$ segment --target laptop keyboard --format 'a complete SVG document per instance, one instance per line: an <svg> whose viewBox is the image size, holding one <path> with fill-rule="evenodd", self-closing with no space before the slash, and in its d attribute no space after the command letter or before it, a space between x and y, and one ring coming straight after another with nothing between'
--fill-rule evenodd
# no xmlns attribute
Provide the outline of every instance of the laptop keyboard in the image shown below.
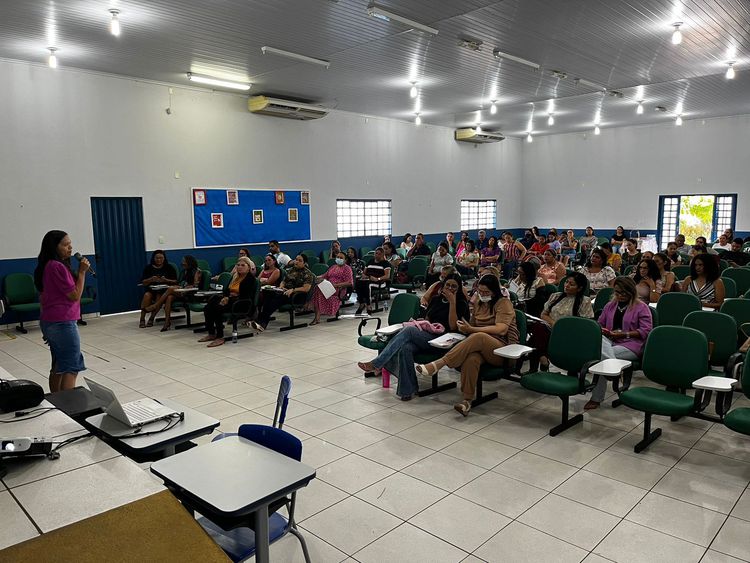
<svg viewBox="0 0 750 563"><path fill-rule="evenodd" d="M157 413L150 408L144 406L139 404L130 403L123 406L124 411L133 423L137 423L147 421L157 417Z"/></svg>

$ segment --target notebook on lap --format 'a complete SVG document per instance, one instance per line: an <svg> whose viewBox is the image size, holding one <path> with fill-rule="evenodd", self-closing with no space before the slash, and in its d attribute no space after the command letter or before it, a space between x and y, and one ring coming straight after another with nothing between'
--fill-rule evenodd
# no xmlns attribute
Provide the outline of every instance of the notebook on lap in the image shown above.
<svg viewBox="0 0 750 563"><path fill-rule="evenodd" d="M163 405L154 399L146 398L121 404L112 390L89 379L85 379L92 393L106 405L102 408L107 415L132 428L136 428L148 423L169 418L178 413L172 409Z"/></svg>

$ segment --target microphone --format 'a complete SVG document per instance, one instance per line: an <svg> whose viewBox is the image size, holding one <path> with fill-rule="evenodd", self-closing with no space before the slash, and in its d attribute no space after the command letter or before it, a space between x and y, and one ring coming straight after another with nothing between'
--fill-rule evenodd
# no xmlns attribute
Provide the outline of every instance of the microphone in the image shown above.
<svg viewBox="0 0 750 563"><path fill-rule="evenodd" d="M84 257L79 253L78 252L74 254L74 256L75 258L80 261ZM96 277L96 274L93 268L94 267L89 266L89 273L94 277Z"/></svg>

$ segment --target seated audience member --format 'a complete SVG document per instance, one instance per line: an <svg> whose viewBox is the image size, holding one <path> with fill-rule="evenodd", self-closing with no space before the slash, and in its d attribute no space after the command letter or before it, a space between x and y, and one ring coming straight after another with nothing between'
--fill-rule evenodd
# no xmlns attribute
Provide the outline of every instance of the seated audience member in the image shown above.
<svg viewBox="0 0 750 563"><path fill-rule="evenodd" d="M407 252L407 260L415 256L431 256L432 253L430 249L426 244L424 240L424 236L421 232L416 235L414 246Z"/></svg>
<svg viewBox="0 0 750 563"><path fill-rule="evenodd" d="M579 239L579 243L581 248L581 252L586 256L598 245L598 239L595 235L593 227L588 226L585 231L585 235Z"/></svg>
<svg viewBox="0 0 750 563"><path fill-rule="evenodd" d="M397 268L402 261L401 257L397 253L395 247L392 242L386 242L382 247L384 251L384 256L385 260L391 264L393 268Z"/></svg>
<svg viewBox="0 0 750 563"><path fill-rule="evenodd" d="M681 234L677 234L675 237L675 243L677 248L677 252L684 254L689 255L692 248L685 243L685 236Z"/></svg>
<svg viewBox="0 0 750 563"><path fill-rule="evenodd" d="M607 242L605 242L600 245L601 250L603 250L607 258L607 264L618 274L621 270L622 264L622 260L621 256L617 253L613 252L611 245Z"/></svg>
<svg viewBox="0 0 750 563"><path fill-rule="evenodd" d="M342 251L340 242L337 240L333 240L330 248L326 256L326 261L335 260L339 253L343 252Z"/></svg>
<svg viewBox="0 0 750 563"><path fill-rule="evenodd" d="M457 273L457 271L454 266L450 265L441 267L439 280L429 286L420 299L420 307L426 308L434 295L435 291L438 291L445 280ZM462 283L462 289L468 301L469 298L469 293Z"/></svg>
<svg viewBox="0 0 750 563"><path fill-rule="evenodd" d="M637 245L635 239L627 238L623 243L625 250L622 254L621 259L621 264L624 271L627 266L634 266L640 263L642 257L641 252L637 249Z"/></svg>
<svg viewBox="0 0 750 563"><path fill-rule="evenodd" d="M498 244L497 238L495 236L491 236L487 241L487 245L480 250L480 262L482 266L497 265L501 264L502 252Z"/></svg>
<svg viewBox="0 0 750 563"><path fill-rule="evenodd" d="M384 234L383 240L379 246L382 246L386 244L387 243L391 243L392 241L391 235L390 234L386 234L385 236Z"/></svg>
<svg viewBox="0 0 750 563"><path fill-rule="evenodd" d="M656 290L660 295L674 290L675 288L676 279L674 273L670 271L671 267L669 259L664 253L658 253L654 255L653 261L657 266L659 273L659 278L656 282ZM679 286L675 289L679 292Z"/></svg>
<svg viewBox="0 0 750 563"><path fill-rule="evenodd" d="M346 253L346 263L352 268L354 279L358 279L361 275L363 271L365 266L364 262L357 257L357 250L353 247L348 247Z"/></svg>
<svg viewBox="0 0 750 563"><path fill-rule="evenodd" d="M714 309L719 309L723 303L725 298L725 287L720 277L720 271L718 261L716 257L705 253L694 256L690 265L690 275L682 282L682 291L695 295L700 299L702 306Z"/></svg>
<svg viewBox="0 0 750 563"><path fill-rule="evenodd" d="M610 241L611 246L614 252L618 253L623 243L626 238L625 235L623 226L618 226L615 233L611 236Z"/></svg>
<svg viewBox="0 0 750 563"><path fill-rule="evenodd" d="M709 247L708 248L707 239L704 237L700 236L696 238L695 246L694 244L690 251L689 255L691 258L696 255L705 253L715 255L719 254L716 251Z"/></svg>
<svg viewBox="0 0 750 563"><path fill-rule="evenodd" d="M279 243L277 240L271 240L269 243L269 253L273 255L276 259L278 264L281 268L286 268L291 260L290 256L289 256L281 251Z"/></svg>
<svg viewBox="0 0 750 563"><path fill-rule="evenodd" d="M536 242L536 238L530 228L525 230L523 238L519 240L519 243L523 245L527 250L531 248L532 245ZM504 239L505 234L504 232L503 237Z"/></svg>
<svg viewBox="0 0 750 563"><path fill-rule="evenodd" d="M599 317L598 321L602 328L602 359L620 359L635 362L641 359L646 340L653 327L652 317L648 305L639 300L635 282L628 277L623 276L615 279L613 299L604 308ZM600 377L592 393L591 399L584 406L584 410L592 410L598 408L605 396L607 385L606 377Z"/></svg>
<svg viewBox="0 0 750 563"><path fill-rule="evenodd" d="M669 242L665 252L669 259L672 267L682 264L682 257L677 250L678 246L676 242Z"/></svg>
<svg viewBox="0 0 750 563"><path fill-rule="evenodd" d="M633 280L636 285L638 298L645 303L657 302L661 294L658 289L657 284L660 280L659 269L653 260L642 260L633 273Z"/></svg>
<svg viewBox="0 0 750 563"><path fill-rule="evenodd" d="M504 278L511 279L514 275L519 263L523 260L527 253L527 248L520 242L515 240L513 236L509 231L505 231L502 235L503 240L502 249L503 260L502 265L502 274Z"/></svg>
<svg viewBox="0 0 750 563"><path fill-rule="evenodd" d="M438 246L435 252L432 256L429 264L425 281L426 285L429 286L439 279L441 267L453 265L453 258L449 253L448 245L443 241Z"/></svg>
<svg viewBox="0 0 750 563"><path fill-rule="evenodd" d="M257 266L250 258L250 252L248 248L239 248L238 255L238 259L244 257L249 258L251 266L250 268L250 272L253 276L257 276ZM211 277L211 281L214 282L218 281L221 275L216 275ZM236 272L236 264L229 273L234 276Z"/></svg>
<svg viewBox="0 0 750 563"><path fill-rule="evenodd" d="M420 364L415 367L418 374L429 377L445 366L461 370L461 390L464 399L453 408L465 417L471 409L471 404L476 394L476 385L480 367L484 362L498 367L505 361L494 354L494 350L505 345L518 343L519 337L514 309L508 297L507 290L502 289L494 276L485 276L479 280L477 293L479 297L469 321L459 319L457 323L458 331L469 336L464 340L458 343L439 360L426 364Z"/></svg>
<svg viewBox="0 0 750 563"><path fill-rule="evenodd" d="M198 266L197 261L192 255L185 255L181 262L181 271L178 277L177 284L169 287L159 298L155 303L146 308L147 312L151 312L155 315L163 305L165 313L164 322L161 332L165 332L171 329L171 312L172 304L180 289L187 289L201 286L202 273Z"/></svg>
<svg viewBox="0 0 750 563"><path fill-rule="evenodd" d="M454 233L448 232L444 241L448 247L448 251L451 255L455 255L457 250Z"/></svg>
<svg viewBox="0 0 750 563"><path fill-rule="evenodd" d="M455 266L460 274L469 276L475 274L480 262L479 254L476 250L473 240L469 240L464 243L464 251L456 255L456 262Z"/></svg>
<svg viewBox="0 0 750 563"><path fill-rule="evenodd" d="M518 300L522 302L529 301L535 297L538 289L545 286L545 282L541 277L537 276L537 271L533 264L525 262L519 265L517 277L510 281L509 290L513 292L518 296Z"/></svg>
<svg viewBox="0 0 750 563"><path fill-rule="evenodd" d="M585 277L588 281L591 290L596 291L605 287L612 287L615 278L617 277L614 270L606 264L607 257L604 251L599 248L595 248L591 254L587 265L578 269Z"/></svg>
<svg viewBox="0 0 750 563"><path fill-rule="evenodd" d="M727 242L731 244L731 241L733 241L735 237L734 232L731 228L727 228L723 233L725 236L727 240Z"/></svg>
<svg viewBox="0 0 750 563"><path fill-rule="evenodd" d="M457 245L455 255L457 257L462 254L465 250L466 243L470 240L468 231L461 231L460 235L461 239Z"/></svg>
<svg viewBox="0 0 750 563"><path fill-rule="evenodd" d="M475 243L478 251L480 251L488 245L488 242L486 236L486 230L479 230L477 239Z"/></svg>
<svg viewBox="0 0 750 563"><path fill-rule="evenodd" d="M641 256L642 260L653 260L654 256L654 253L650 251L644 251Z"/></svg>
<svg viewBox="0 0 750 563"><path fill-rule="evenodd" d="M750 253L742 252L743 242L742 238L736 238L732 240L731 246L731 250L727 251L722 254L721 258L725 260L733 267L740 267L746 265L750 260Z"/></svg>
<svg viewBox="0 0 750 563"><path fill-rule="evenodd" d="M279 286L281 279L281 271L274 255L268 254L264 259L264 264L259 276L259 282L261 287L267 285L276 287Z"/></svg>
<svg viewBox="0 0 750 563"><path fill-rule="evenodd" d="M550 248L542 254L543 262L538 271L539 277L546 283L557 285L565 277L566 269L564 265L556 259L555 253Z"/></svg>
<svg viewBox="0 0 750 563"><path fill-rule="evenodd" d="M586 284L586 278L580 271L566 275L563 292L557 292L552 294L544 306L541 316L542 322L531 322L528 327L530 335L528 345L535 348L533 364L539 363L542 371L547 371L549 366L547 355L550 335L555 322L561 318L570 316L586 318L593 318L594 314L591 301L585 294Z"/></svg>
<svg viewBox="0 0 750 563"><path fill-rule="evenodd" d="M718 241L711 247L715 250L721 250L728 251L732 249L731 244L731 239L727 238L726 234L721 234Z"/></svg>
<svg viewBox="0 0 750 563"><path fill-rule="evenodd" d="M216 347L224 344L224 326L223 317L225 313L231 312L234 304L240 300L247 300L252 303L255 295L257 281L255 277L250 271L251 260L246 257L240 257L237 262L229 285L223 289L223 294L211 297L203 311L208 334L199 340L199 342L208 342L208 347ZM253 305L249 305L247 311L250 316L253 312Z"/></svg>
<svg viewBox="0 0 750 563"><path fill-rule="evenodd" d="M390 281L391 273L391 268L390 263L385 260L384 251L382 247L378 247L375 251L374 261L369 264L364 270L360 277L355 283L355 290L357 294L357 301L359 305L356 313L361 314L366 308L368 312L372 312L371 303L371 291L372 287L377 287L384 283L387 288ZM382 274L378 271L377 275L367 273L371 266L382 268ZM419 240L419 234L416 239Z"/></svg>
<svg viewBox="0 0 750 563"><path fill-rule="evenodd" d="M567 265L571 259L575 261L578 250L579 244L572 229L570 229L561 236L561 250L560 252L563 257L563 265Z"/></svg>
<svg viewBox="0 0 750 563"><path fill-rule="evenodd" d="M544 235L540 235L537 240L537 242L533 244L529 250L528 249L527 257L534 256L540 256L551 246L547 243L547 239Z"/></svg>
<svg viewBox="0 0 750 563"><path fill-rule="evenodd" d="M139 326L140 328L151 327L153 326L157 311L152 311L147 324L145 320L145 316L151 305L158 300L159 296L165 290L155 290L151 286L164 284L169 285L173 285L177 283L177 273L172 265L168 263L166 253L162 250L155 250L151 256L150 262L144 269L141 284L145 287L145 292L141 304L141 312Z"/></svg>
<svg viewBox="0 0 750 563"><path fill-rule="evenodd" d="M257 320L250 323L251 327L258 333L262 333L266 328L276 310L283 305L303 305L307 300L308 295L315 281L315 276L307 267L307 256L299 254L293 262L293 267L288 270L284 279L279 286L284 292L268 291L262 298Z"/></svg>
<svg viewBox="0 0 750 563"><path fill-rule="evenodd" d="M440 332L436 333L426 331L416 325L410 324L393 337L375 359L370 362L359 362L358 365L363 371L379 373L383 368L398 378L396 393L403 401L410 400L418 391L418 383L415 370L414 353L436 351L428 342L439 336ZM461 289L462 283L459 275L453 273L431 287L426 304L424 317L429 323L442 325L444 332L456 332L458 328L458 321L469 317L469 307L464 293Z"/></svg>
<svg viewBox="0 0 750 563"><path fill-rule="evenodd" d="M407 251L407 253L411 250L414 245L413 238L412 240L412 235L410 233L406 233L399 247Z"/></svg>
<svg viewBox="0 0 750 563"><path fill-rule="evenodd" d="M554 251L556 255L561 253L562 248L562 244L558 239L556 230L553 229L548 232L547 237L547 243L550 249Z"/></svg>
<svg viewBox="0 0 750 563"><path fill-rule="evenodd" d="M353 273L351 267L345 263L345 256L343 252L339 252L335 258L335 262L323 275L319 276L316 281L319 285L324 279L331 283L337 291L327 299L317 285L313 290L313 295L312 300L315 313L315 317L311 325L319 324L321 314L329 316L335 316L340 308L342 300L346 298L347 289L353 287ZM387 243L392 247L392 243Z"/></svg>
<svg viewBox="0 0 750 563"><path fill-rule="evenodd" d="M531 230L534 238L534 240L532 243L537 241L538 237L542 234L537 226L532 226Z"/></svg>

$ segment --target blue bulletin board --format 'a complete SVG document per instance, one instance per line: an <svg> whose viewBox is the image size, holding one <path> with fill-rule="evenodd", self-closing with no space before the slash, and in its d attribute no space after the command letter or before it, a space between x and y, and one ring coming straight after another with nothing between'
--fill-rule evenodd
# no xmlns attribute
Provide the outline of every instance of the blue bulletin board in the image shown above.
<svg viewBox="0 0 750 563"><path fill-rule="evenodd" d="M310 195L308 191L300 190L267 190L211 188L192 188L191 193L193 213L194 247L229 246L247 244L264 243L274 239L287 242L311 240L310 215Z"/></svg>

